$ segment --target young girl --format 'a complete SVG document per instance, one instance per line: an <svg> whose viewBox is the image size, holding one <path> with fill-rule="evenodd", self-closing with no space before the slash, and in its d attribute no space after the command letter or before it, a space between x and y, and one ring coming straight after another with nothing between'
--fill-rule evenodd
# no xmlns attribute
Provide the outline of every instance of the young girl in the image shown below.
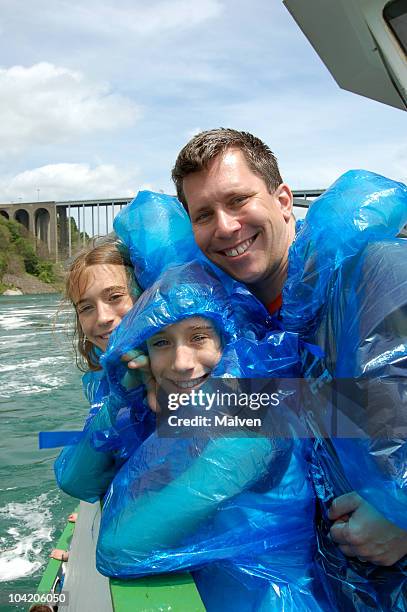
<svg viewBox="0 0 407 612"><path fill-rule="evenodd" d="M130 263L125 253L125 248L116 241L108 241L79 254L70 267L66 281L66 297L74 306L76 319L75 336L77 340L77 362L79 367L86 372L83 378L84 392L91 406L83 433L77 443L64 448L55 464L55 472L58 484L67 494L92 502L100 498L105 492L118 468L123 461L117 452L98 452L94 447L93 432L108 430L116 420L120 405L109 400L109 390L106 377L100 366L100 357L106 349L111 334L139 296L140 290L136 284ZM150 412L146 409L144 413L146 420L142 419L143 411L138 412L149 433L152 427L152 423L147 424ZM134 436L143 435L141 423Z"/></svg>
<svg viewBox="0 0 407 612"><path fill-rule="evenodd" d="M212 435L210 430L185 438L163 438L156 431L140 445L114 478L105 499L97 551L97 568L105 575L126 578L171 571L192 570L206 608L210 611L274 609L318 610L319 606L310 591L310 574L315 538L313 526L314 499L308 480L303 445L290 430L288 413L284 439L238 432L232 437ZM262 342L256 341L245 322L250 320L250 310L257 312L258 302L247 294L244 308L236 314L233 307L236 295L229 293L211 269L196 262L170 269L146 291L118 329L102 361L109 378L111 396L120 396L123 367L119 355L133 348L147 348L154 377L169 392L189 392L200 388L211 374L246 377L270 375L286 377L298 376L300 364L297 335L280 332L266 333Z"/></svg>

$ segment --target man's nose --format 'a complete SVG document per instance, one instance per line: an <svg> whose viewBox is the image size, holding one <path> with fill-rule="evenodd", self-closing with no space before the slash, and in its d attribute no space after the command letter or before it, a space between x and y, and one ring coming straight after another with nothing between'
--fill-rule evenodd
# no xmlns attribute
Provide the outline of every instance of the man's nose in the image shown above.
<svg viewBox="0 0 407 612"><path fill-rule="evenodd" d="M175 352L173 364L173 370L180 372L186 372L194 368L194 355L192 350L188 346L184 345L179 345L175 348Z"/></svg>
<svg viewBox="0 0 407 612"><path fill-rule="evenodd" d="M241 224L237 217L231 213L225 210L221 210L217 212L215 223L216 221L215 238L228 238L241 229Z"/></svg>

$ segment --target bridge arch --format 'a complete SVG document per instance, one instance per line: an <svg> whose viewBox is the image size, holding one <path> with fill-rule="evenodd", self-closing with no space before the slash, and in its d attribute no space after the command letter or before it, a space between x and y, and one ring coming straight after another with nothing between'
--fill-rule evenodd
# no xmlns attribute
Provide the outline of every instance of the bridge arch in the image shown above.
<svg viewBox="0 0 407 612"><path fill-rule="evenodd" d="M35 212L35 220L34 224L35 230L35 237L43 242L47 247L49 252L51 248L50 237L50 215L48 210L44 208L38 208Z"/></svg>
<svg viewBox="0 0 407 612"><path fill-rule="evenodd" d="M29 213L24 209L20 209L16 211L14 215L14 219L22 225L28 230L29 230Z"/></svg>
<svg viewBox="0 0 407 612"><path fill-rule="evenodd" d="M8 221L10 217L9 218L9 214L8 212L4 210L0 210L0 215L7 219Z"/></svg>

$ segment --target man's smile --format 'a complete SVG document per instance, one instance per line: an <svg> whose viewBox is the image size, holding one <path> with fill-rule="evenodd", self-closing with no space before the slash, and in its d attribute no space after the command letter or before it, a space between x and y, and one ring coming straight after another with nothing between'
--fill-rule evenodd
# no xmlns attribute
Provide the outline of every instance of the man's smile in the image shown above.
<svg viewBox="0 0 407 612"><path fill-rule="evenodd" d="M251 246L257 238L258 233L250 238L243 241L231 248L225 249L218 251L219 253L228 257L236 257L241 255L245 253Z"/></svg>

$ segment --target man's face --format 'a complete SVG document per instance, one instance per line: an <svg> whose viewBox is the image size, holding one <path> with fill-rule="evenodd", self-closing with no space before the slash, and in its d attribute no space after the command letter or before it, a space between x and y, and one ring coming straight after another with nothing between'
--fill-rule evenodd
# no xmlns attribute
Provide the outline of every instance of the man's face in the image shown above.
<svg viewBox="0 0 407 612"><path fill-rule="evenodd" d="M209 259L236 279L249 285L253 285L263 291L272 287L273 279L286 269L288 249L293 237L291 214L292 210L292 193L285 184L281 184L274 193L270 194L264 181L250 169L241 151L234 149L230 149L213 159L207 169L188 175L183 182L183 187L188 206L196 242Z"/></svg>

